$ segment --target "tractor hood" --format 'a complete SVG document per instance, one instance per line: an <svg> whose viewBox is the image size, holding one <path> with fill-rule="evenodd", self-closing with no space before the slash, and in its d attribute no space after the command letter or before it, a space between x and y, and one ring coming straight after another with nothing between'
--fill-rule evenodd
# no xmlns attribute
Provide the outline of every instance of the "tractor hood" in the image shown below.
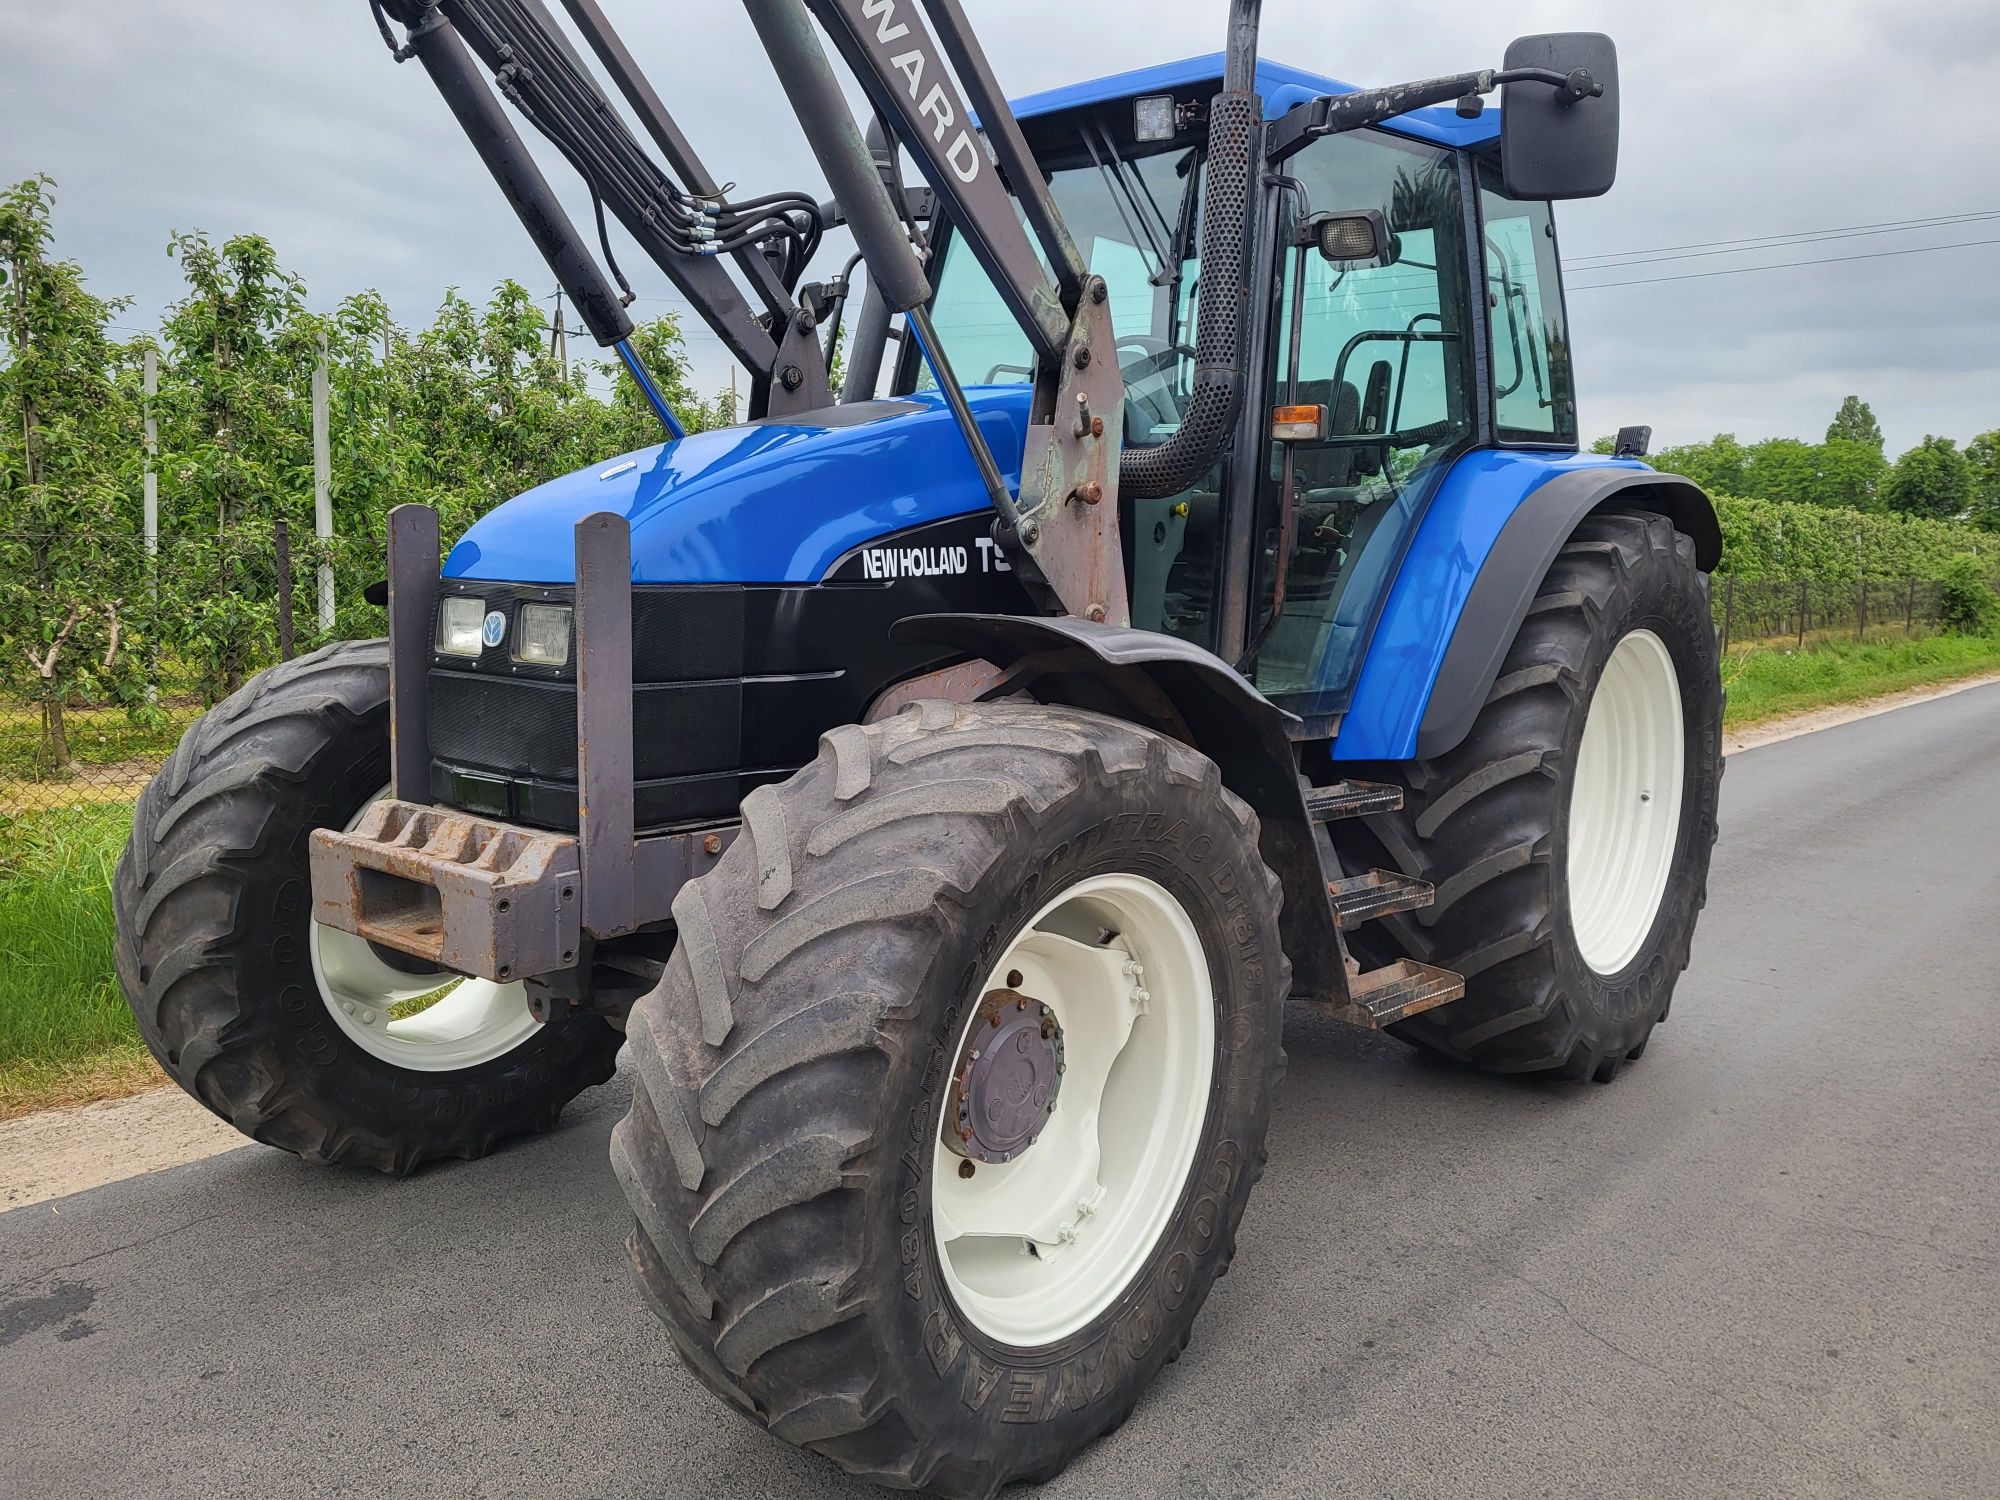
<svg viewBox="0 0 2000 1500"><path fill-rule="evenodd" d="M965 442L941 396L926 391L909 397L838 406L800 419L767 420L701 433L595 464L527 491L478 520L452 549L443 568L444 577L558 585L574 582L573 527L585 515L605 510L626 517L631 527L633 583L815 583L851 548L922 523L987 509L989 501ZM1017 490L1031 393L1026 385L972 387L967 398L1010 487Z"/></svg>

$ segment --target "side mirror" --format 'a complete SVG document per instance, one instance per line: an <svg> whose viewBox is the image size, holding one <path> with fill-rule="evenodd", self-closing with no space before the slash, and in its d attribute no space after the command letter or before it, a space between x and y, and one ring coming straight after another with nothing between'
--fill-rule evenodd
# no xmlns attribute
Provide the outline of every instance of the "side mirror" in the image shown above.
<svg viewBox="0 0 2000 1500"><path fill-rule="evenodd" d="M1502 72L1525 69L1574 78L1581 71L1603 91L1594 97L1577 97L1576 90L1537 80L1510 81L1502 84L1501 165L1507 195L1524 201L1596 197L1608 191L1615 180L1618 149L1619 102L1616 48L1608 36L1595 33L1554 33L1519 38L1507 48Z"/></svg>

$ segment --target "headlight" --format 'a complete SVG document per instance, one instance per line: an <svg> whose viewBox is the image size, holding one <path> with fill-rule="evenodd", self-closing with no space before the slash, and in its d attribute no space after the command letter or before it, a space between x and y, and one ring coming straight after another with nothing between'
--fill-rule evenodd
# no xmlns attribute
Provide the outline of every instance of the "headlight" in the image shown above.
<svg viewBox="0 0 2000 1500"><path fill-rule="evenodd" d="M520 613L515 654L517 660L526 663L560 666L568 661L571 611L569 606L530 603L523 606Z"/></svg>
<svg viewBox="0 0 2000 1500"><path fill-rule="evenodd" d="M487 605L482 597L446 596L442 601L438 619L435 647L439 653L476 658L482 653L482 627Z"/></svg>

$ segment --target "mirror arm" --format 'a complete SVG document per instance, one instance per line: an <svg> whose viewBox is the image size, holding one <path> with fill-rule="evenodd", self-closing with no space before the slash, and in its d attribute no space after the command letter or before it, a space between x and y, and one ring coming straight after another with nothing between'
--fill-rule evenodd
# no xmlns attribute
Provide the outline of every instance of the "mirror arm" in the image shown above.
<svg viewBox="0 0 2000 1500"><path fill-rule="evenodd" d="M1518 68L1502 71L1489 69L1310 100L1290 110L1271 125L1268 164L1280 164L1316 138L1370 126L1420 108L1477 98L1506 83L1543 83L1560 90L1564 104L1603 95L1604 87L1584 68L1565 72L1539 68Z"/></svg>
<svg viewBox="0 0 2000 1500"><path fill-rule="evenodd" d="M1272 164L1282 161L1318 137L1369 126L1419 108L1453 101L1469 95L1490 92L1496 85L1496 71L1489 69L1314 99L1295 107L1271 126L1269 160Z"/></svg>
<svg viewBox="0 0 2000 1500"><path fill-rule="evenodd" d="M1586 69L1576 69L1565 73L1550 69L1529 67L1505 70L1491 75L1491 85L1521 82L1543 83L1557 89L1561 96L1560 103L1572 104L1587 98L1602 97L1605 87Z"/></svg>

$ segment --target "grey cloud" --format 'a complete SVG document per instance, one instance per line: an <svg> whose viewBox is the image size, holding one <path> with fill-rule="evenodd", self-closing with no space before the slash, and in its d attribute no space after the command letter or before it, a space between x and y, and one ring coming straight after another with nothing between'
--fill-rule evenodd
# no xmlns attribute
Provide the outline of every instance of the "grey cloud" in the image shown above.
<svg viewBox="0 0 2000 1500"><path fill-rule="evenodd" d="M60 244L89 268L100 291L136 296L126 322L149 323L177 285L163 248L171 228L265 232L321 302L372 284L407 322L426 319L447 284L481 290L509 274L538 287L550 280L422 77L390 65L361 0L68 0L0 0L0 176L44 170L60 179ZM2000 7L1987 0L1743 4L1743 0L1536 0L1502 7L1462 0L1367 7L1269 0L1265 52L1363 84L1494 62L1512 33L1573 27L1609 30L1621 44L1625 123L1620 185L1606 200L1564 206L1559 217L1568 257L2000 207L1999 129L1985 98L2000 52ZM1571 304L1587 435L1650 420L1665 443L1732 429L1744 437L1819 433L1843 393L1857 390L1874 404L1894 450L1933 430L1964 437L2000 425L2000 246L1573 294ZM739 6L688 7L608 0L607 7L716 172L755 191L818 182ZM1079 5L1073 0L967 0L1001 78L1018 93L1219 47L1221 6L1209 0ZM1577 285L2000 236L1993 224L1572 276ZM726 384L726 364L710 339L692 344L702 384ZM642 293L670 290L650 274Z"/></svg>

